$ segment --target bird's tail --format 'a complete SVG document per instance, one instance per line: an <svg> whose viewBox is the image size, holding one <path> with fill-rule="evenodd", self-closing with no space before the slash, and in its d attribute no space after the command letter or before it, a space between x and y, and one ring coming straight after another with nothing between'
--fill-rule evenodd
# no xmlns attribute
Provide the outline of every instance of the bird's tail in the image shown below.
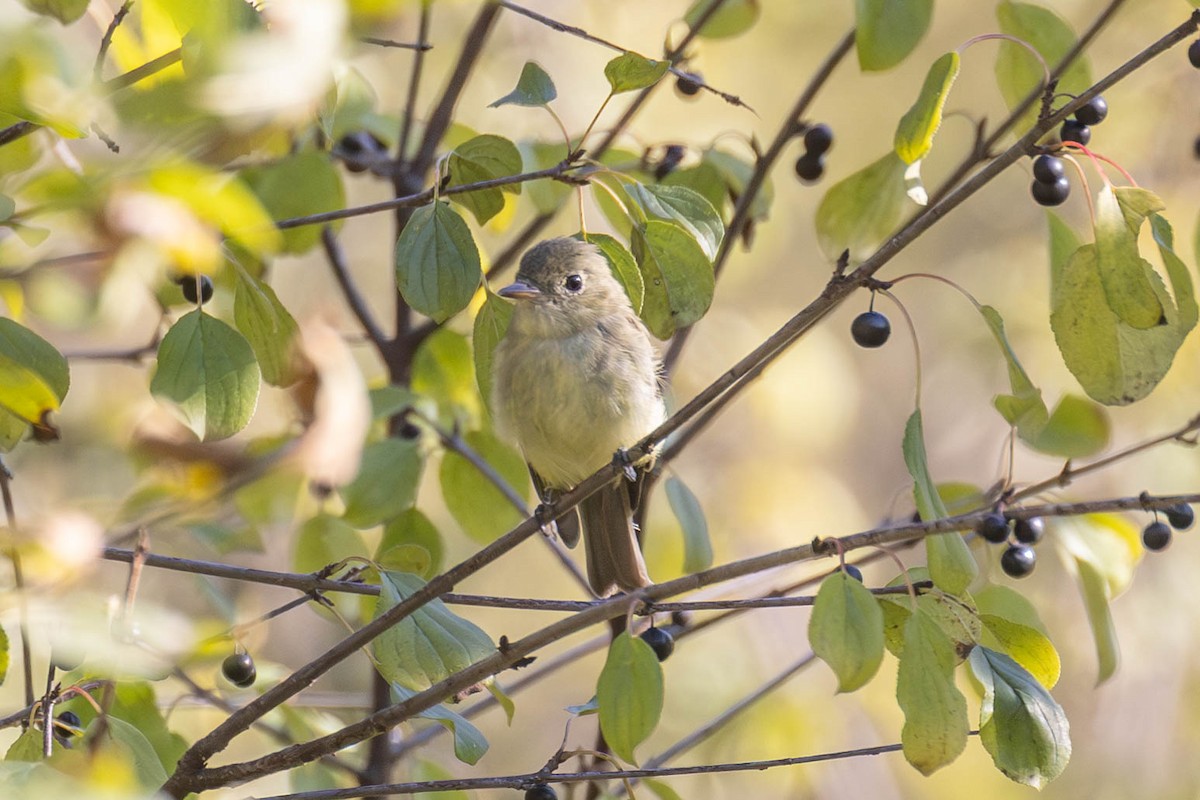
<svg viewBox="0 0 1200 800"><path fill-rule="evenodd" d="M634 590L651 584L634 530L629 494L626 487L619 482L615 482L582 501L579 507L587 553L587 568L589 581L598 595L607 596L618 590Z"/></svg>

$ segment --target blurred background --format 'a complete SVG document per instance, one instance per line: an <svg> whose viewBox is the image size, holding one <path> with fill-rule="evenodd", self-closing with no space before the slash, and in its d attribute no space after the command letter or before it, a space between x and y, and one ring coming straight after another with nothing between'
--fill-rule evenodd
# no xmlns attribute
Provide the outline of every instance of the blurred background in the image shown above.
<svg viewBox="0 0 1200 800"><path fill-rule="evenodd" d="M850 320L868 306L862 292L791 349L670 467L701 499L718 563L875 526L913 513L900 442L915 392L914 354L900 314L881 298L896 333L882 350L861 350L849 339ZM1197 654L1200 548L1193 531L1141 563L1131 589L1112 606L1124 656L1118 674L1099 687L1095 654L1079 591L1055 553L1052 531L1033 577L1015 583L999 572L996 550L976 550L990 579L1016 587L1036 604L1063 659L1063 676L1054 693L1070 718L1074 754L1065 773L1042 792L1049 798L1200 797L1200 658ZM815 242L813 214L826 188L890 150L895 127L936 56L998 28L991 3L942 3L917 51L895 70L865 75L847 58L813 104L810 116L836 132L824 180L805 186L791 172L801 144L790 146L772 176L774 203L750 250L737 247L673 377L672 393L682 405L818 295L832 269ZM748 34L695 44L688 67L754 109L732 107L709 93L685 99L665 80L619 144L635 153L652 144L683 143L692 155L714 142L750 160L749 140L768 143L816 67L853 24L853 2L762 3L761 17ZM130 443L165 414L149 395L146 363L80 358L71 361L72 388L61 414L62 441L50 447L24 445L10 456L19 518L30 530L45 530L76 510L111 530L127 520L132 497L167 480L145 456L130 456ZM1004 315L1012 344L1049 405L1080 388L1063 365L1049 326L1047 234L1044 211L1029 198L1029 163L1022 160L890 262L879 278L926 271L951 279ZM934 477L987 487L1003 477L1009 430L990 400L1007 389L1006 368L986 327L967 301L939 282L911 279L894 289L915 322L922 358L922 407ZM1105 94L1111 111L1090 145L1164 198L1182 256L1193 266L1200 170L1192 145L1200 131L1200 76L1178 46ZM873 683L852 695L836 695L833 674L816 662L674 764L772 759L897 742L903 719L895 703L895 660L888 656ZM687 637L664 665L668 690L662 723L638 753L648 758L700 726L807 652L807 609L756 610ZM614 53L512 13L502 13L458 104L456 120L477 132L560 142L553 120L538 109L486 106L510 90L526 60L537 59L559 87L554 108L573 134L582 130L608 92L602 69ZM709 798L1008 798L1034 794L999 774L975 738L958 762L925 779L895 754L764 771L670 779L682 798ZM104 263L72 267L40 266L24 275L29 325L67 353L134 349L151 340L159 320L160 272ZM241 66L265 85L324 81L332 68L354 67L375 90L379 114L395 117L403 106L413 54L365 45L356 36L416 40L416 4L380 2L376 18L333 1L288 4L305 46L268 70L246 54ZM505 774L538 769L561 743L568 706L588 701L604 656L600 650L517 696L511 727L495 709L476 719L492 749L474 768L457 762L444 735L420 755L458 776ZM284 603L291 592L147 570L138 603L166 609L164 640L187 652L196 640ZM682 34L685 1L529 0L523 5L653 58ZM1007 115L993 75L995 41L969 47L924 176L933 187L970 151L978 121ZM1046 500L1195 492L1200 485L1200 458L1193 448L1167 444L1080 480ZM1198 413L1200 347L1194 334L1155 393L1132 407L1111 409L1111 452L1167 432ZM259 528L259 546L225 551L183 524L150 532L154 552L290 570L296 528L318 505L301 491L287 514ZM259 627L247 638L266 686L343 636L342 628L306 607ZM1126 4L1088 50L1093 76L1102 77L1186 19L1191 10L1184 0L1140 0ZM387 213L348 219L339 233L355 277L377 318L391 325L394 225ZM273 263L270 282L297 319L319 315L346 333L358 330L319 249ZM579 599L579 590L544 547L530 543L455 589L479 594ZM128 568L108 561L74 566L33 563L32 583L57 609L97 606L123 592ZM117 3L93 0L85 17L68 27L37 21L15 0L0 0L0 41L34 29L65 44L61 55L86 72ZM478 2L435 2L417 114L424 116L440 94ZM150 130L124 131L110 110L99 112L122 151L114 155L95 136L39 149L40 160L75 158L87 171L129 170L159 146ZM323 678L296 703L350 719L368 700L369 664L354 658ZM682 575L682 541L660 485L645 531L647 561L656 581ZM97 249L83 225L67 216L41 246L0 248L0 268ZM442 532L448 565L475 550L442 505L432 464L417 503ZM170 705L184 691L167 680L156 685L171 726L192 741L223 717L193 702ZM515 639L548 623L556 614L471 608L458 610L493 635ZM283 391L265 388L254 421L235 443L286 433L293 424L293 404ZM707 590L704 597L750 596L830 569L827 563L806 564ZM486 259L504 248L533 211L522 203L474 232ZM1015 481L1029 484L1055 475L1063 464L1017 445ZM388 181L344 172L348 206L392 197ZM215 677L222 652L194 656L193 678L238 702L246 698ZM1080 31L1107 5L1097 0L1046 2ZM211 794L231 798L288 791L286 775ZM108 76L155 56L115 42ZM1088 239L1087 207L1078 188L1060 212ZM239 761L265 752L270 740L250 733L224 755ZM4 714L23 705L15 657L0 700ZM354 352L370 385L387 378L368 346ZM867 585L882 585L896 574L886 559L865 569ZM594 717L572 724L570 743L591 746ZM545 234L574 234L578 221L568 209ZM592 630L539 653L545 659L598 633ZM614 99L597 129L615 120L631 95ZM35 677L46 663L47 641L34 637ZM610 230L589 200L589 229ZM188 137L172 129L166 145L187 150ZM6 602L2 624L13 638L15 613ZM216 106L243 100L216 87ZM469 335L468 313L449 324ZM975 721L979 699L963 681ZM214 313L230 312L218 290ZM16 734L0 730L0 748Z"/></svg>

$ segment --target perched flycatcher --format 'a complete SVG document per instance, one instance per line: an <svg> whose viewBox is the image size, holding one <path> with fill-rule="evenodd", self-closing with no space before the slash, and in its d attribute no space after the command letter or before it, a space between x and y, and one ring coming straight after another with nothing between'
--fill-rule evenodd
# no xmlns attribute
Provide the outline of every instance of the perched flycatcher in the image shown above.
<svg viewBox="0 0 1200 800"><path fill-rule="evenodd" d="M632 308L627 295L594 245L570 238L557 238L537 244L523 256L515 282L499 291L499 295L516 301L508 332L495 350L492 407L499 433L520 445L539 489L568 490L611 461L616 451L635 443L664 421L665 409L659 389L657 359L647 331ZM640 486L619 478L578 505L587 552L588 577L593 588L600 596L650 585L631 519ZM572 514L558 520L564 541L573 546L578 535Z"/></svg>

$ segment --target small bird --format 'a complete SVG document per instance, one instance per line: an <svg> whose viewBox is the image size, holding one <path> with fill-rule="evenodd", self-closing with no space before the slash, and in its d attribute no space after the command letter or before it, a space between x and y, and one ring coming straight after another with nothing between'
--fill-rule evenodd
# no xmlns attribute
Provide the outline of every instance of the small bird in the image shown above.
<svg viewBox="0 0 1200 800"><path fill-rule="evenodd" d="M594 245L572 238L555 238L534 246L523 256L515 281L498 292L516 301L510 325L494 354L492 404L498 433L520 445L539 490L569 490L609 462L617 451L634 444L665 420L665 408L659 386L658 361L648 333L602 254ZM620 477L578 505L586 547L589 583L598 595L607 596L618 590L633 590L651 584L635 534L632 513L640 495L640 480L623 485ZM573 547L579 535L575 517L568 515L557 520L564 541Z"/></svg>

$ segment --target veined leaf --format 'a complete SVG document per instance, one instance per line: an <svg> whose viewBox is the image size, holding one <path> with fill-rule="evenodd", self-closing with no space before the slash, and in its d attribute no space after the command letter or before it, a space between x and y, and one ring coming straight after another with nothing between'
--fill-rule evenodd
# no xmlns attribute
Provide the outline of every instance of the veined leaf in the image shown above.
<svg viewBox="0 0 1200 800"><path fill-rule="evenodd" d="M1069 25L1054 11L1032 3L1010 2L1006 0L997 6L996 12L1001 32L1019 39L1033 47L1040 54L1048 69L1054 69L1075 45L1076 37ZM1042 63L1023 46L1009 41L999 42L995 71L1000 92L1010 109L1015 108L1027 95L1044 82L1045 72ZM1056 91L1076 94L1091 86L1090 70L1086 56L1079 55L1059 78ZM1015 130L1022 132L1033 124L1039 111L1036 103L1023 116Z"/></svg>
<svg viewBox="0 0 1200 800"><path fill-rule="evenodd" d="M249 421L256 407L260 385L259 369L251 347L244 337L225 323L197 309L179 319L164 336L159 346L157 368L149 386L152 394L173 403L185 424L205 442L226 438L242 430Z"/></svg>
<svg viewBox="0 0 1200 800"><path fill-rule="evenodd" d="M1019 664L1047 689L1052 689L1061 675L1061 662L1056 649L1044 633L1034 628L995 615L981 614L980 619L988 635L983 642L1006 654Z"/></svg>
<svg viewBox="0 0 1200 800"><path fill-rule="evenodd" d="M905 717L901 738L905 758L923 774L928 775L955 760L965 748L969 728L965 698L953 683L956 660L954 645L935 620L921 610L910 616L904 628L904 647L898 670L897 699Z"/></svg>
<svg viewBox="0 0 1200 800"><path fill-rule="evenodd" d="M415 715L423 718L433 720L449 730L453 736L455 756L464 763L473 765L479 761L489 748L487 740L479 730L462 716L450 710L443 705L436 705ZM418 692L397 683L393 682L391 688L393 698L398 704L415 696Z"/></svg>
<svg viewBox="0 0 1200 800"><path fill-rule="evenodd" d="M849 250L852 259L862 260L893 232L900 220L906 199L905 182L905 163L893 152L889 152L880 159L837 183L827 191L818 208L816 216L816 226L819 243L823 251L830 260L836 260L845 250Z"/></svg>
<svg viewBox="0 0 1200 800"><path fill-rule="evenodd" d="M499 136L487 134L474 137L455 147L449 158L449 188L519 174L522 167L521 155L516 146L509 140ZM481 226L504 208L504 192L520 193L521 187L518 182L506 186L447 195L452 202L459 204L471 211Z"/></svg>
<svg viewBox="0 0 1200 800"><path fill-rule="evenodd" d="M604 72L613 94L639 90L655 84L665 75L670 66L670 62L663 60L653 60L632 52L626 52L612 60L605 66Z"/></svg>
<svg viewBox="0 0 1200 800"><path fill-rule="evenodd" d="M400 292L413 308L438 322L442 322L468 305L480 283L482 271L478 250L469 228L463 219L445 202L438 201L415 210L397 241L395 255L397 283Z"/></svg>
<svg viewBox="0 0 1200 800"><path fill-rule="evenodd" d="M1161 200L1135 211L1119 200L1112 188L1105 186L1098 192L1095 203L1095 248L1097 268L1107 304L1120 321L1137 329L1147 329L1166 323L1163 305L1155 291L1149 275L1153 270L1139 254L1137 246L1137 234L1144 216L1164 209ZM1150 193L1138 190L1138 200Z"/></svg>
<svg viewBox="0 0 1200 800"><path fill-rule="evenodd" d="M942 121L943 109L960 67L960 58L957 52L952 51L943 55L931 65L917 101L901 119L896 130L894 145L895 153L907 164L912 164L925 156L931 148L933 139Z"/></svg>
<svg viewBox="0 0 1200 800"><path fill-rule="evenodd" d="M476 379L481 396L490 408L492 388L492 368L495 348L505 335L513 313L513 305L505 301L486 288L485 299L476 316L473 327L472 346Z"/></svg>
<svg viewBox="0 0 1200 800"><path fill-rule="evenodd" d="M679 328L691 325L702 317L711 303L715 286L712 264L692 235L674 223L651 219L635 230L633 238L633 253L642 272L646 293L641 315L651 333L661 339L667 339Z"/></svg>
<svg viewBox="0 0 1200 800"><path fill-rule="evenodd" d="M285 387L302 378L306 370L296 349L299 332L295 321L269 284L255 279L240 267L235 266L237 281L234 304L234 318L238 327L246 338L255 354L264 380L271 385Z"/></svg>
<svg viewBox="0 0 1200 800"><path fill-rule="evenodd" d="M970 659L971 670L984 687L985 693L981 708L980 739L999 770L1012 780L1039 789L1059 775L1066 766L1071 753L1068 721L1063 710L1043 686L1010 657L981 646L973 650Z"/></svg>
<svg viewBox="0 0 1200 800"><path fill-rule="evenodd" d="M596 246L608 262L613 274L625 289L635 313L640 314L644 300L645 286L641 273L632 254L620 241L606 234L588 233L582 238Z"/></svg>
<svg viewBox="0 0 1200 800"><path fill-rule="evenodd" d="M725 233L723 223L715 208L700 194L685 186L671 185L654 185L634 183L625 187L628 193L641 207L647 217L675 222L694 237L710 261L714 260Z"/></svg>

